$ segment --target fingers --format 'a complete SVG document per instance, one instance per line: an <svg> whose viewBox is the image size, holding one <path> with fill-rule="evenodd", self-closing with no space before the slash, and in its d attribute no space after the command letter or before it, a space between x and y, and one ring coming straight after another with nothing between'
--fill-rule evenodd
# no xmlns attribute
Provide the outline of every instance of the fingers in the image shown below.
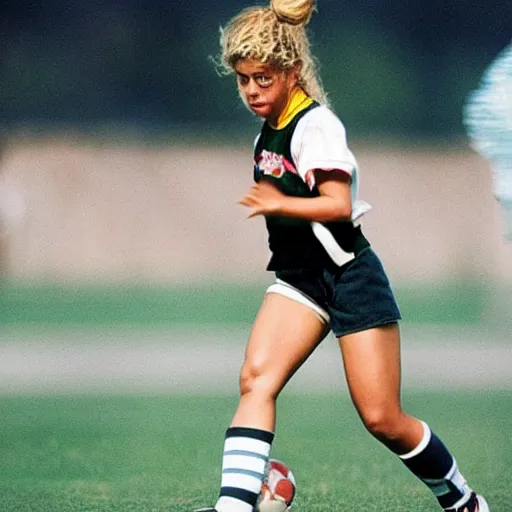
<svg viewBox="0 0 512 512"><path fill-rule="evenodd" d="M248 193L242 197L238 203L251 209L249 213L248 218L260 215L270 214L276 211L280 193L275 186L267 181L261 181L253 185L252 185Z"/></svg>
<svg viewBox="0 0 512 512"><path fill-rule="evenodd" d="M259 209L257 208L256 207L257 202L256 198L252 195L250 194L246 194L248 195L243 196L238 203L251 209L248 214L246 218L251 218L261 213Z"/></svg>
<svg viewBox="0 0 512 512"><path fill-rule="evenodd" d="M244 196L243 200L247 199L253 202L253 203L262 201L269 198L274 197L279 193L275 186L270 183L266 181L262 181L258 183L251 186L248 193Z"/></svg>
<svg viewBox="0 0 512 512"><path fill-rule="evenodd" d="M243 196L241 200L238 203L242 205L250 207L251 206L255 205L257 202L256 198L252 195L248 194L244 196Z"/></svg>
<svg viewBox="0 0 512 512"><path fill-rule="evenodd" d="M255 198L260 197L262 197L264 193L264 189L259 185L261 184L254 184L256 185L252 185L247 195Z"/></svg>
<svg viewBox="0 0 512 512"><path fill-rule="evenodd" d="M255 184L250 187L249 193L243 196L239 203L245 206L253 206L257 204L261 204L265 197L264 192L261 188L259 184Z"/></svg>

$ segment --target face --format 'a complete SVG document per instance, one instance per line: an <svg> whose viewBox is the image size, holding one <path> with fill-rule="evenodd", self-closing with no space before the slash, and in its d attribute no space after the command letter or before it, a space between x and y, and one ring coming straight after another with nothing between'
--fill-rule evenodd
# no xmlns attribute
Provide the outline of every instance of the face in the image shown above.
<svg viewBox="0 0 512 512"><path fill-rule="evenodd" d="M292 92L298 81L298 67L283 71L274 66L251 59L242 59L235 64L234 69L236 73L238 86L241 97L249 109L275 126L280 115L285 108Z"/></svg>

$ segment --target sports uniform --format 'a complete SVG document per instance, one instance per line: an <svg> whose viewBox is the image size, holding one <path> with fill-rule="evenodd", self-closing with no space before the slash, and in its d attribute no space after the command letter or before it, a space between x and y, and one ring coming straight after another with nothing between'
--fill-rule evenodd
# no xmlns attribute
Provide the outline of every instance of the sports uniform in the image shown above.
<svg viewBox="0 0 512 512"><path fill-rule="evenodd" d="M362 232L359 220L371 207L358 199L358 170L356 160L347 146L344 125L330 109L313 101L302 90L294 92L287 110L294 115L283 116L287 121L274 128L266 121L254 145L254 181L268 180L284 194L298 197L313 198L320 195L315 184L314 170L344 172L351 177L352 220L321 224L290 217L265 216L272 255L266 269L276 273L276 281L267 289L267 293L278 293L309 307L337 337L400 321L400 313L382 264ZM256 505L261 482L264 477L264 464L270 454L274 433L254 428L230 427L226 433L220 495L216 507L198 509L194 512L233 512L253 510ZM398 456L407 468L430 488L441 506L449 512L490 512L484 498L473 491L468 485L451 453L426 423L422 422L424 432L422 440L414 450Z"/></svg>
<svg viewBox="0 0 512 512"><path fill-rule="evenodd" d="M266 121L255 143L254 156L254 181L268 180L286 195L301 197L315 197L320 195L315 184L314 169L335 172L345 172L351 179L351 192L353 208L352 220L322 224L289 217L267 216L266 223L269 236L269 246L272 253L267 269L276 272L276 282L268 288L267 293L279 293L306 305L316 312L338 337L351 333L400 320L400 314L383 267L357 224L361 216L370 209L368 203L358 200L358 172L356 160L347 146L344 126L328 107L315 102L299 90L294 93L289 110L294 112L285 125L274 128Z"/></svg>

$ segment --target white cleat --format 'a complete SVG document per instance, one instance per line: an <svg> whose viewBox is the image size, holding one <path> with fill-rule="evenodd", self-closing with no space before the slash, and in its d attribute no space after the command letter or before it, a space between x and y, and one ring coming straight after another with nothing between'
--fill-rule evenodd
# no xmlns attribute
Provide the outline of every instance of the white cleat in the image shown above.
<svg viewBox="0 0 512 512"><path fill-rule="evenodd" d="M446 512L490 512L490 509L484 497L473 492L472 493L469 500L463 505L457 509L453 508L444 510Z"/></svg>

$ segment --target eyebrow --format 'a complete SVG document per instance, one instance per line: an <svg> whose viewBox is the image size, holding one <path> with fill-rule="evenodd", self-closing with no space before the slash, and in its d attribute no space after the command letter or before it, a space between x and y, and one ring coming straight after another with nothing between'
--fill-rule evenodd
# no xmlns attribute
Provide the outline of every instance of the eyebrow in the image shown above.
<svg viewBox="0 0 512 512"><path fill-rule="evenodd" d="M245 77L260 75L264 75L269 74L271 73L269 71L265 69L261 69L250 74L241 73L241 72L235 70L235 72L238 76Z"/></svg>

